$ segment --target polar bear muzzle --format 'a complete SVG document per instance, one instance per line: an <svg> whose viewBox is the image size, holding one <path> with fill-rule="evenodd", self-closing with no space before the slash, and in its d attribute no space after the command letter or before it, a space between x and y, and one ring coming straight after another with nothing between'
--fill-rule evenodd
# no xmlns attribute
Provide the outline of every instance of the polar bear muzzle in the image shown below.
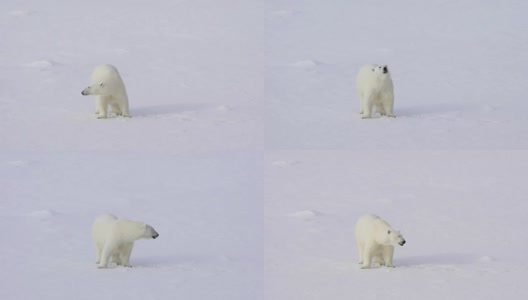
<svg viewBox="0 0 528 300"><path fill-rule="evenodd" d="M156 239L159 235L155 229L149 225L147 225L148 228L151 234L152 239Z"/></svg>

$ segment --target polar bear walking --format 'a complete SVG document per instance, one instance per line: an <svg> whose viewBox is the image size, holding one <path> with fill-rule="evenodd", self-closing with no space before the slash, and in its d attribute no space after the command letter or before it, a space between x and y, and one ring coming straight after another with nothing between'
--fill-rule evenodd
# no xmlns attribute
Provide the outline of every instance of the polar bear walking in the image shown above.
<svg viewBox="0 0 528 300"><path fill-rule="evenodd" d="M155 239L160 235L150 225L140 222L132 221L123 219L119 219L115 216L111 214L103 214L96 218L92 226L92 237L96 252L96 262L99 268L107 268L110 258L119 265L130 267L129 261L135 240L143 238L148 239Z"/></svg>
<svg viewBox="0 0 528 300"><path fill-rule="evenodd" d="M373 257L379 265L384 265L388 267L394 267L393 260L394 246L398 245L403 246L406 242L402 235L397 231L392 228L389 224L376 215L368 214L358 218L355 227L355 232L358 250L359 252L359 262L362 266L361 269L366 269L371 267L371 261Z"/></svg>
<svg viewBox="0 0 528 300"><path fill-rule="evenodd" d="M382 115L385 115L389 117L395 117L393 112L394 100L394 92L393 83L387 65L382 65L370 64L362 67L359 72L357 78L357 86L360 102L360 113L363 119L371 118L372 114L373 106L376 106L376 110Z"/></svg>
<svg viewBox="0 0 528 300"><path fill-rule="evenodd" d="M82 91L82 95L96 95L96 113L99 119L107 118L107 111L109 104L111 107L113 112L119 116L130 117L129 110L128 96L127 95L124 83L117 69L113 65L105 64L96 67L93 71L91 77L91 84Z"/></svg>

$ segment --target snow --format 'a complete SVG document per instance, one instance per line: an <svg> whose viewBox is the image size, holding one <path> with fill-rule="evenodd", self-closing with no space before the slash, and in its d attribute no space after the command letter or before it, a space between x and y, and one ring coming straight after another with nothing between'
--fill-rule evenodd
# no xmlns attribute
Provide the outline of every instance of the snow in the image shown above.
<svg viewBox="0 0 528 300"><path fill-rule="evenodd" d="M518 129L526 125L524 113L528 105L522 101L524 89L527 41L521 29L526 23L523 14L526 4L516 1L332 1L331 5L315 1L267 1L266 31L268 56L267 60L266 143L274 149L348 149L352 150L373 149L525 149L528 145L528 135L519 136ZM395 87L395 113L398 119L361 120L358 115L359 105L356 94L355 79L360 66L368 63L389 64Z"/></svg>
<svg viewBox="0 0 528 300"><path fill-rule="evenodd" d="M528 166L527 105L524 99L528 42L525 34L527 2L513 1L355 1L279 0L262 1L164 0L68 1L4 0L0 6L0 194L0 226L4 227L0 299L293 299L522 299L528 296L522 280L528 275L528 258L523 255L528 244L524 230L527 209L525 175ZM89 229L96 215L106 212L150 224L161 234L157 240L137 240L131 258L132 269L111 265L109 269L97 269ZM395 249L394 268L359 269L353 229L356 219L364 213L377 213L402 233L408 243ZM395 87L395 118L360 119L355 84L356 71L365 63L389 64ZM79 94L88 84L94 66L108 62L118 67L128 90L132 119L114 116L99 121L94 114L94 98Z"/></svg>
<svg viewBox="0 0 528 300"><path fill-rule="evenodd" d="M528 191L522 175L528 166L525 151L379 151L360 153L345 151L279 151L267 156L265 203L265 223L266 227L265 256L266 299L378 299L382 297L413 299L503 299L524 298L523 281L528 271L528 258L520 254L525 252L527 241L525 232L527 204L524 196ZM377 266L367 270L360 269L354 235L354 223L361 215L373 212L377 214L402 233L408 243L395 249L393 269ZM296 164L286 168L273 163L280 160L297 160Z"/></svg>

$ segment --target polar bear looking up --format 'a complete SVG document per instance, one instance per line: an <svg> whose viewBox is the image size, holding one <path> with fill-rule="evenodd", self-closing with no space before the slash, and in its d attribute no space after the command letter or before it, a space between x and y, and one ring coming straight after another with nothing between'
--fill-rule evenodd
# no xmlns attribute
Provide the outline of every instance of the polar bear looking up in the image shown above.
<svg viewBox="0 0 528 300"><path fill-rule="evenodd" d="M107 268L110 258L119 265L131 267L129 260L134 245L134 241L141 238L148 239L155 239L160 235L150 225L140 222L132 221L118 218L111 214L103 214L96 218L92 226L92 237L96 252L96 262L99 268Z"/></svg>
<svg viewBox="0 0 528 300"><path fill-rule="evenodd" d="M83 95L95 95L96 110L99 120L107 117L108 106L111 106L112 112L119 116L130 117L128 98L124 83L117 69L113 65L105 64L96 67L93 71L91 77L91 84L80 93Z"/></svg>
<svg viewBox="0 0 528 300"><path fill-rule="evenodd" d="M359 263L363 266L360 268L365 269L370 268L372 259L375 259L376 262L383 266L394 267L393 260L394 246L398 245L403 246L406 242L400 232L395 230L385 221L376 215L368 214L359 218L355 226L355 231L356 239L359 255Z"/></svg>
<svg viewBox="0 0 528 300"><path fill-rule="evenodd" d="M376 111L383 115L390 117L395 117L393 112L394 100L394 90L390 72L387 65L382 65L370 64L362 67L359 72L357 78L357 86L360 102L360 113L363 119L370 118L372 117L372 111L374 106L376 107Z"/></svg>

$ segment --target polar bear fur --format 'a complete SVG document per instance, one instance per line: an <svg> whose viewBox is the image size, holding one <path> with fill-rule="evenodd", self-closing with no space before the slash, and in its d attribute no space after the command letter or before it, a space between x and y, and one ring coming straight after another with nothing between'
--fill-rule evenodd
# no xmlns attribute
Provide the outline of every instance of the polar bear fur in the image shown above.
<svg viewBox="0 0 528 300"><path fill-rule="evenodd" d="M110 258L118 265L130 267L129 261L135 240L143 238L148 239L155 239L160 235L151 226L141 222L132 221L118 218L111 214L103 214L96 218L92 226L92 237L96 252L96 262L99 268L107 268Z"/></svg>
<svg viewBox="0 0 528 300"><path fill-rule="evenodd" d="M93 71L91 77L91 84L82 91L82 95L96 95L96 113L99 119L107 118L107 112L108 106L111 106L113 112L119 116L130 117L129 110L128 96L127 95L124 83L117 69L111 65L105 64L96 67Z"/></svg>
<svg viewBox="0 0 528 300"><path fill-rule="evenodd" d="M406 242L400 232L395 230L385 221L376 215L368 214L358 218L355 227L355 232L359 255L359 262L362 266L361 269L366 269L371 267L371 262L372 258L375 258L376 262L387 267L394 267L393 260L394 246L398 245L403 246Z"/></svg>
<svg viewBox="0 0 528 300"><path fill-rule="evenodd" d="M395 117L393 112L394 100L394 91L392 79L387 65L382 65L370 64L362 67L358 73L357 82L357 86L360 102L360 113L363 119L370 118L372 117L372 111L374 106L381 115L385 115L389 117Z"/></svg>

